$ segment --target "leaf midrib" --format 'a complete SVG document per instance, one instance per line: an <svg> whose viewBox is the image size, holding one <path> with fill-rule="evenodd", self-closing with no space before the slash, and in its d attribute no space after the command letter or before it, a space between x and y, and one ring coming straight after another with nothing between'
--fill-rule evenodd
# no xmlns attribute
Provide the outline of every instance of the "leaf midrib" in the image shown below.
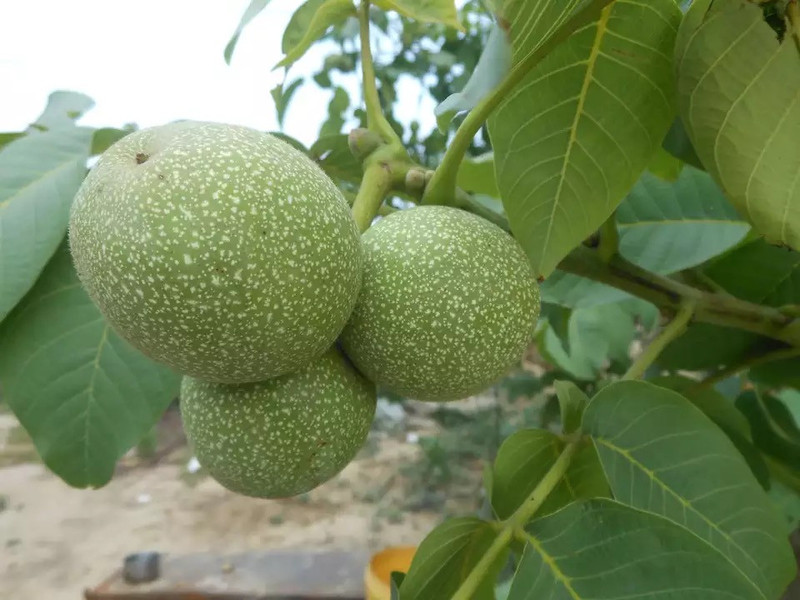
<svg viewBox="0 0 800 600"><path fill-rule="evenodd" d="M96 401L94 392L95 380L100 369L99 364L103 351L108 339L109 326L106 321L99 343L95 358L93 362L93 370L87 390L87 406L84 415L84 463L83 465L85 477L87 484L91 482L89 470L89 463L90 417L93 406Z"/></svg>
<svg viewBox="0 0 800 600"><path fill-rule="evenodd" d="M74 157L69 160L69 161L61 163L55 168L45 172L41 176L26 184L17 190L10 196L4 200L0 201L0 212L4 210L10 203L20 197L32 187L52 178L66 167L72 167L79 163L79 159Z"/></svg>
<svg viewBox="0 0 800 600"><path fill-rule="evenodd" d="M655 472L649 469L635 458L626 450L601 437L593 437L594 442L605 446L614 452L618 453L648 476L651 480L676 499L686 508L690 510L712 529L746 556L755 567L760 567L753 560L749 553L744 550L738 542L702 513L697 510L691 502L676 492L658 477ZM766 600L766 597L759 586L726 554L720 553L758 592L760 596ZM710 542L687 527L685 524L670 519L700 539L710 544Z"/></svg>
<svg viewBox="0 0 800 600"><path fill-rule="evenodd" d="M589 88L592 82L597 60L600 55L600 47L606 31L613 3L603 9L601 16L596 25L595 37L588 60L574 119L570 131L570 135L559 175L559 182L554 197L543 244L544 248L549 248L556 211L560 203L560 199L566 178L566 171L569 164L572 151L577 141L577 129L584 112L584 107ZM541 270L541 260L539 266Z"/></svg>
<svg viewBox="0 0 800 600"><path fill-rule="evenodd" d="M537 538L526 531L522 531L521 534L525 539L537 553L542 560L548 567L558 581L563 585L566 590L574 600L583 600L577 593L572 586L570 578L561 570L553 556L547 552Z"/></svg>

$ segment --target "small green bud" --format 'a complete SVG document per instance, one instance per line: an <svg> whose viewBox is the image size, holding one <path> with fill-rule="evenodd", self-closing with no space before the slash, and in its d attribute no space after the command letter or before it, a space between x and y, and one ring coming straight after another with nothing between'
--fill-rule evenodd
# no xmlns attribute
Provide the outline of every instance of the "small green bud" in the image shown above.
<svg viewBox="0 0 800 600"><path fill-rule="evenodd" d="M381 137L376 133L363 128L358 128L351 131L348 136L348 144L351 152L356 159L363 160L375 151L379 147L384 143Z"/></svg>
<svg viewBox="0 0 800 600"><path fill-rule="evenodd" d="M405 185L406 191L412 194L419 194L424 191L428 181L425 171L415 168L411 168L407 173L405 177Z"/></svg>

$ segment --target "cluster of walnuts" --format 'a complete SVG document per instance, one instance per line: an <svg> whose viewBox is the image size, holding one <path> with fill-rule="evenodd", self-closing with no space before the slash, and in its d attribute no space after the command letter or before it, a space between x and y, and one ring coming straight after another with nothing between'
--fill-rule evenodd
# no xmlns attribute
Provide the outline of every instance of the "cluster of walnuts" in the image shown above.
<svg viewBox="0 0 800 600"><path fill-rule="evenodd" d="M107 150L85 180L72 206L69 241L77 272L88 293L117 332L146 355L182 373L181 408L186 433L201 464L223 485L244 495L282 498L308 491L338 473L364 444L375 410L376 384L403 396L428 401L457 400L485 389L517 362L531 340L539 310L539 290L529 262L514 239L492 223L457 209L436 206L412 208L385 217L361 235L338 188L309 158L277 137L243 127L211 123L181 122L134 132Z"/></svg>

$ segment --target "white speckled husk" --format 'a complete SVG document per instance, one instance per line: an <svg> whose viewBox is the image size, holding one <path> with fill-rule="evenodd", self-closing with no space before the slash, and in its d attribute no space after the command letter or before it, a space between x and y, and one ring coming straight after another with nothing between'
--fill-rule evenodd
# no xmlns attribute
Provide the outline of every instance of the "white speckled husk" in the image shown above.
<svg viewBox="0 0 800 600"><path fill-rule="evenodd" d="M375 387L355 370L339 351L334 348L298 372L259 383L232 385L210 383L187 377L183 380L181 394L181 411L186 434L201 465L226 488L244 495L267 498L289 497L308 491L334 476L350 462L366 440L374 414L376 402Z"/></svg>
<svg viewBox="0 0 800 600"><path fill-rule="evenodd" d="M540 308L539 291L534 272L522 249L510 235L486 220L458 209L438 206L424 206L398 212L379 221L362 236L366 258L362 290L351 318L341 337L343 348L359 370L372 380L400 395L420 400L443 401L460 399L482 391L504 375L519 361L532 339Z"/></svg>
<svg viewBox="0 0 800 600"><path fill-rule="evenodd" d="M317 165L300 152L275 137L248 128L212 123L182 122L135 132L108 149L87 177L72 206L70 221L70 245L79 277L95 303L118 332L142 352L184 374L211 381L236 383L261 380L298 370L330 348L345 324L358 295L363 269L363 254L357 229L343 196Z"/></svg>

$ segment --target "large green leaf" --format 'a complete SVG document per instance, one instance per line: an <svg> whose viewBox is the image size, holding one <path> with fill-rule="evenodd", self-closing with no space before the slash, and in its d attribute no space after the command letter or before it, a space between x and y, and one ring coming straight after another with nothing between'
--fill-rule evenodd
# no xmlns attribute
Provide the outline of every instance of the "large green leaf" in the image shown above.
<svg viewBox="0 0 800 600"><path fill-rule="evenodd" d="M463 517L448 520L437 527L427 535L416 551L411 565L400 587L400 597L404 600L423 600L450 598L488 549L497 535L497 530L489 523L473 517ZM493 599L494 580L503 564L500 560L492 575L487 577L472 598L476 600L486 600Z"/></svg>
<svg viewBox="0 0 800 600"><path fill-rule="evenodd" d="M645 172L616 211L620 240L620 252L625 258L646 269L663 274L668 274L698 265L734 246L744 238L750 228L738 215L709 175L686 165L675 182L665 181Z"/></svg>
<svg viewBox="0 0 800 600"><path fill-rule="evenodd" d="M800 303L800 253L770 245L762 240L756 240L738 247L704 269L705 274L730 293L738 297L752 302L778 306L785 304Z"/></svg>
<svg viewBox="0 0 800 600"><path fill-rule="evenodd" d="M84 177L93 130L71 126L22 137L5 146L0 153L0 322L4 318L34 283L50 257L58 246L67 228L69 210L72 200Z"/></svg>
<svg viewBox="0 0 800 600"><path fill-rule="evenodd" d="M676 392L641 381L620 381L605 387L593 398L584 414L583 431L592 436L615 499L634 507L661 515L683 526L716 548L767 599L777 598L794 575L796 567L783 524L739 453L725 434L697 408Z"/></svg>
<svg viewBox="0 0 800 600"><path fill-rule="evenodd" d="M69 484L78 487L100 487L111 479L116 461L149 431L178 392L179 376L151 362L114 333L82 288L72 265L65 241L44 270L38 282L0 327L0 378L5 400L32 438L46 465Z"/></svg>
<svg viewBox="0 0 800 600"><path fill-rule="evenodd" d="M728 399L714 388L699 386L697 381L676 375L652 379L650 382L662 387L677 391L694 404L726 434L745 460L758 481L763 488L768 489L770 485L770 474L764 458L753 442L750 425L745 417L735 405L733 401Z"/></svg>
<svg viewBox="0 0 800 600"><path fill-rule="evenodd" d="M230 64L231 58L240 36L245 27L261 12L266 8L271 0L252 0L243 14L239 23L235 31L224 50L224 58L226 63Z"/></svg>
<svg viewBox="0 0 800 600"><path fill-rule="evenodd" d="M513 63L518 63L552 40L560 28L573 19L579 19L578 24L583 25L599 17L599 5L603 3L596 0L495 0L495 11L501 24L506 28L513 47Z"/></svg>
<svg viewBox="0 0 800 600"><path fill-rule="evenodd" d="M77 119L94 106L94 100L88 96L81 93L61 90L53 92L49 95L46 107L43 112L32 125L34 128L47 130L65 127L73 129L75 120Z"/></svg>
<svg viewBox="0 0 800 600"><path fill-rule="evenodd" d="M480 58L463 89L449 96L436 107L435 113L439 130L445 133L453 117L458 113L471 110L500 83L510 69L511 61L511 47L504 30L499 24L494 23Z"/></svg>
<svg viewBox="0 0 800 600"><path fill-rule="evenodd" d="M646 167L672 121L675 112L671 57L680 11L672 0L654 0L647 3L619 0L603 11L600 20L581 28L542 61L507 98L488 122L495 153L497 180L510 225L538 273L547 278L562 258L607 220Z"/></svg>
<svg viewBox="0 0 800 600"><path fill-rule="evenodd" d="M649 172L643 174L617 209L617 222L620 239L620 252L625 258L642 267L664 275L699 265L742 241L750 226L741 219L709 175L686 165L674 181L666 181ZM541 286L543 300L575 308L586 307L614 302L631 297L620 290L581 277L556 270Z"/></svg>
<svg viewBox="0 0 800 600"><path fill-rule="evenodd" d="M374 4L385 10L393 10L407 17L423 22L438 22L460 30L462 26L458 19L456 8L454 0L375 0Z"/></svg>
<svg viewBox="0 0 800 600"><path fill-rule="evenodd" d="M715 550L682 528L667 520L646 512L638 511L610 500L594 500L569 506L561 511L533 522L527 527L525 551L516 572L508 600L595 600L599 599L676 600L758 600L759 593Z"/></svg>
<svg viewBox="0 0 800 600"><path fill-rule="evenodd" d="M750 0L727 0L723 2L696 0L682 25L676 49L676 64L681 115L700 159L714 176L740 211L766 239L800 249L800 154L797 150L800 137L800 47L792 35L786 35L782 42L764 18L762 8Z"/></svg>
<svg viewBox="0 0 800 600"><path fill-rule="evenodd" d="M492 474L491 502L496 515L501 519L506 519L518 508L533 491L558 458L566 444L559 436L543 429L525 429L515 433L505 440L498 451ZM576 500L609 495L608 485L593 446L585 445L575 454L564 478L548 496L536 515L540 516L551 513Z"/></svg>
<svg viewBox="0 0 800 600"><path fill-rule="evenodd" d="M351 0L307 0L307 2L300 6L291 18L283 37L283 49L285 56L275 67L289 67L302 57L311 46L326 33L329 28L342 22L351 16L356 16L356 8Z"/></svg>

